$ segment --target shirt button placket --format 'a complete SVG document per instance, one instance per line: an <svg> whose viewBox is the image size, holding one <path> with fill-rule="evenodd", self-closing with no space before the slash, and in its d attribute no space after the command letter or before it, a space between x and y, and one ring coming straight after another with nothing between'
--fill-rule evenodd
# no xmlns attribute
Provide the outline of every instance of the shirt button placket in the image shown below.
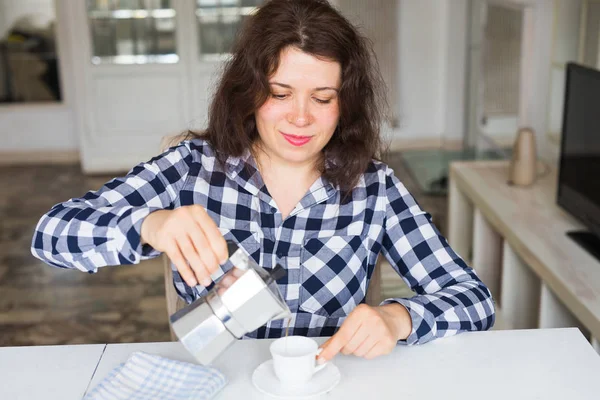
<svg viewBox="0 0 600 400"><path fill-rule="evenodd" d="M297 310L299 277L298 264L297 256L293 251L293 245L292 240L293 228L290 228L289 224L286 225L281 219L281 214L277 213L275 233L275 242L274 251L277 257L277 262L286 266L288 277L288 283L285 295L285 299L288 304L293 310ZM288 252L292 250L292 254Z"/></svg>

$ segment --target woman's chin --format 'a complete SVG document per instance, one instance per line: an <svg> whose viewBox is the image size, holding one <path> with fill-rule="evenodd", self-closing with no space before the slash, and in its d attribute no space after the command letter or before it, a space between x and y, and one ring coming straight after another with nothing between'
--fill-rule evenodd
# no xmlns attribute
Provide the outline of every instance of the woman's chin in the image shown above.
<svg viewBox="0 0 600 400"><path fill-rule="evenodd" d="M281 158L287 162L292 163L299 164L307 162L316 157L312 153L307 151L304 149L284 149L286 150L281 149L280 154Z"/></svg>

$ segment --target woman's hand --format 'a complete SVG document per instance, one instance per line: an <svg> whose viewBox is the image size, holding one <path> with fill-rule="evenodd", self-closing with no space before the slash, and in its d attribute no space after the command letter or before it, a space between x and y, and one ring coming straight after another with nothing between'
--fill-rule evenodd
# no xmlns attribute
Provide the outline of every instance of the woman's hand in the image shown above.
<svg viewBox="0 0 600 400"><path fill-rule="evenodd" d="M200 283L204 286L209 286L212 281L210 275L218 270L219 264L223 264L228 259L228 252L226 242L215 223L201 205L190 205L171 210L159 210L148 215L142 223L141 232L141 240L143 244L148 244L157 250L165 253L175 265L187 285L192 287Z"/></svg>
<svg viewBox="0 0 600 400"><path fill-rule="evenodd" d="M354 354L359 357L369 359L390 353L396 345L398 340L403 340L408 337L412 329L412 321L408 312L405 307L397 303L393 303L381 306L374 307L363 304L356 307L349 315L335 335L325 342L321 347L323 349L318 358L319 364L330 360L340 351L346 355Z"/></svg>

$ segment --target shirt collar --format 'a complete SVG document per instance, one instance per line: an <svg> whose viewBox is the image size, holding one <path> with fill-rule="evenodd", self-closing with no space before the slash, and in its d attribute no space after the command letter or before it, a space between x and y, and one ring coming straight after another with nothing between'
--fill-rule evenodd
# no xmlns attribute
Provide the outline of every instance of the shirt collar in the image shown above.
<svg viewBox="0 0 600 400"><path fill-rule="evenodd" d="M250 151L247 148L240 157L229 156L226 161L226 175L251 194L258 197L273 207L277 206L269 194L260 174L256 163Z"/></svg>
<svg viewBox="0 0 600 400"><path fill-rule="evenodd" d="M227 174L229 178L233 180L246 190L272 206L276 208L276 204L268 192L257 166L256 162L249 149L246 149L240 157L229 156L226 161ZM325 177L321 176L313 183L306 194L295 208L290 215L291 216L316 204L318 204L332 197L339 191L339 187L335 186Z"/></svg>

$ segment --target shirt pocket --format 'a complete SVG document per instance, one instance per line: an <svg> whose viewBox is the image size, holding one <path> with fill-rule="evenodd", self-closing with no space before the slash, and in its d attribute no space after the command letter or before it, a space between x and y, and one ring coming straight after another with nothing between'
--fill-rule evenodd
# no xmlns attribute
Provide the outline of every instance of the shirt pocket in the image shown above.
<svg viewBox="0 0 600 400"><path fill-rule="evenodd" d="M367 271L369 263L369 238L355 236L336 236L324 238L313 238L307 240L301 253L299 306L301 310L326 317L337 318L346 316L365 299L367 280Z"/></svg>

